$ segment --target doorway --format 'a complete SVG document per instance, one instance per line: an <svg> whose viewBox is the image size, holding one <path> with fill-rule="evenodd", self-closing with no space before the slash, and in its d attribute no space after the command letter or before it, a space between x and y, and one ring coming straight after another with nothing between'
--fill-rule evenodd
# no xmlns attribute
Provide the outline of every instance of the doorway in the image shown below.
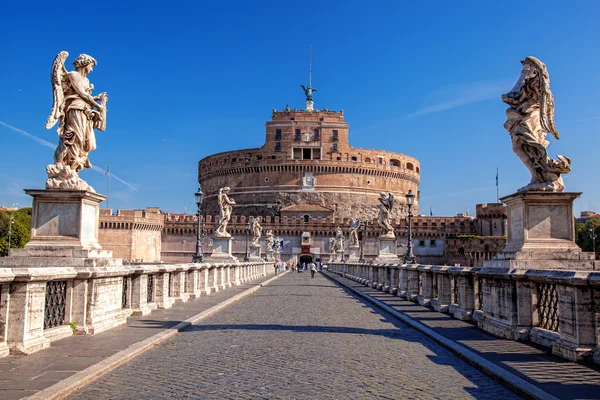
<svg viewBox="0 0 600 400"><path fill-rule="evenodd" d="M313 257L308 255L301 255L299 259L299 264L306 263L307 265L313 261Z"/></svg>

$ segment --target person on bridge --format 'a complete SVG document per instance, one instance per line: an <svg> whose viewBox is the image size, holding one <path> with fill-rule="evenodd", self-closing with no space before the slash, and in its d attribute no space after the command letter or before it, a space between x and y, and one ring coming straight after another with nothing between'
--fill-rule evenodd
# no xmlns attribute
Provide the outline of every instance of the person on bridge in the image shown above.
<svg viewBox="0 0 600 400"><path fill-rule="evenodd" d="M314 278L316 271L316 264L313 262L310 263L311 278Z"/></svg>

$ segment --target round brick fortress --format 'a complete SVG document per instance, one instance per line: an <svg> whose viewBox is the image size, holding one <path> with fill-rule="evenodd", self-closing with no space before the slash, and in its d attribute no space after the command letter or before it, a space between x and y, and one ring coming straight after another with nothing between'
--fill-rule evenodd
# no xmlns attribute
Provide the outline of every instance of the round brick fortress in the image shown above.
<svg viewBox="0 0 600 400"><path fill-rule="evenodd" d="M394 217L402 217L406 214L405 194L410 189L417 194L420 180L420 165L417 159L403 154L381 150L353 148L348 141L348 123L344 121L344 113L325 110L317 111L299 110L273 111L272 120L266 122L266 140L263 147L218 153L204 158L198 163L198 178L205 195L202 214L213 215L218 214L217 193L219 188L227 186L231 188L230 195L237 203L232 212L237 215L275 215L288 212L294 215L325 216L334 215L340 218L373 217L377 215L379 192L392 192L397 198ZM418 203L413 210L418 213Z"/></svg>

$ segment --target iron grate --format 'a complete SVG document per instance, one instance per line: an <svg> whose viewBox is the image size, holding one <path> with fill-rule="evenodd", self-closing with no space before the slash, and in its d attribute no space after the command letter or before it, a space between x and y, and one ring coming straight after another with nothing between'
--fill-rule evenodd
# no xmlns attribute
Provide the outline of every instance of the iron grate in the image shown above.
<svg viewBox="0 0 600 400"><path fill-rule="evenodd" d="M66 297L67 285L67 281L51 281L46 284L44 319L44 329L50 329L64 324L65 320Z"/></svg>
<svg viewBox="0 0 600 400"><path fill-rule="evenodd" d="M153 291L154 287L154 278L152 274L147 275L147 303L151 303L154 302L154 295Z"/></svg>
<svg viewBox="0 0 600 400"><path fill-rule="evenodd" d="M541 283L537 285L538 295L538 308L540 320L540 325L542 328L557 332L559 327L558 310L558 300L556 284L549 284Z"/></svg>
<svg viewBox="0 0 600 400"><path fill-rule="evenodd" d="M129 303L128 299L129 295L129 284L130 278L128 277L123 277L122 296L122 308L127 308L127 307Z"/></svg>

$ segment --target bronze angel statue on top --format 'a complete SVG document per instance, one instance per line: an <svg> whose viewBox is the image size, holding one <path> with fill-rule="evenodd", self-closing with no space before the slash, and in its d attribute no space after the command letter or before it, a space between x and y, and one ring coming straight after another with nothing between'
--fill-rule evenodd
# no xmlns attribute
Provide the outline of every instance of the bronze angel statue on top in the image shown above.
<svg viewBox="0 0 600 400"><path fill-rule="evenodd" d="M56 57L51 68L51 80L54 101L51 112L45 125L46 129L50 129L58 122L59 143L54 155L54 163L47 167L48 179L46 183L46 189L85 190L95 192L86 182L79 178L78 172L84 168L92 167L87 155L96 148L94 128L104 132L106 125L106 104L109 98L105 92L95 96L91 95L95 85L90 83L87 77L97 63L93 57L85 54L79 55L73 63L74 71L67 71L64 64L68 56L67 51L62 51Z"/></svg>
<svg viewBox="0 0 600 400"><path fill-rule="evenodd" d="M562 192L565 188L561 174L567 174L571 169L571 162L568 157L559 155L556 160L549 157L546 148L549 143L546 139L547 133L551 133L557 140L560 138L554 122L554 102L550 87L549 75L545 64L535 57L530 56L521 62L523 66L520 78L514 87L509 93L502 95L502 101L511 107L506 111L507 119L504 126L511 135L513 150L529 170L531 174L531 182L518 191L545 191Z"/></svg>

